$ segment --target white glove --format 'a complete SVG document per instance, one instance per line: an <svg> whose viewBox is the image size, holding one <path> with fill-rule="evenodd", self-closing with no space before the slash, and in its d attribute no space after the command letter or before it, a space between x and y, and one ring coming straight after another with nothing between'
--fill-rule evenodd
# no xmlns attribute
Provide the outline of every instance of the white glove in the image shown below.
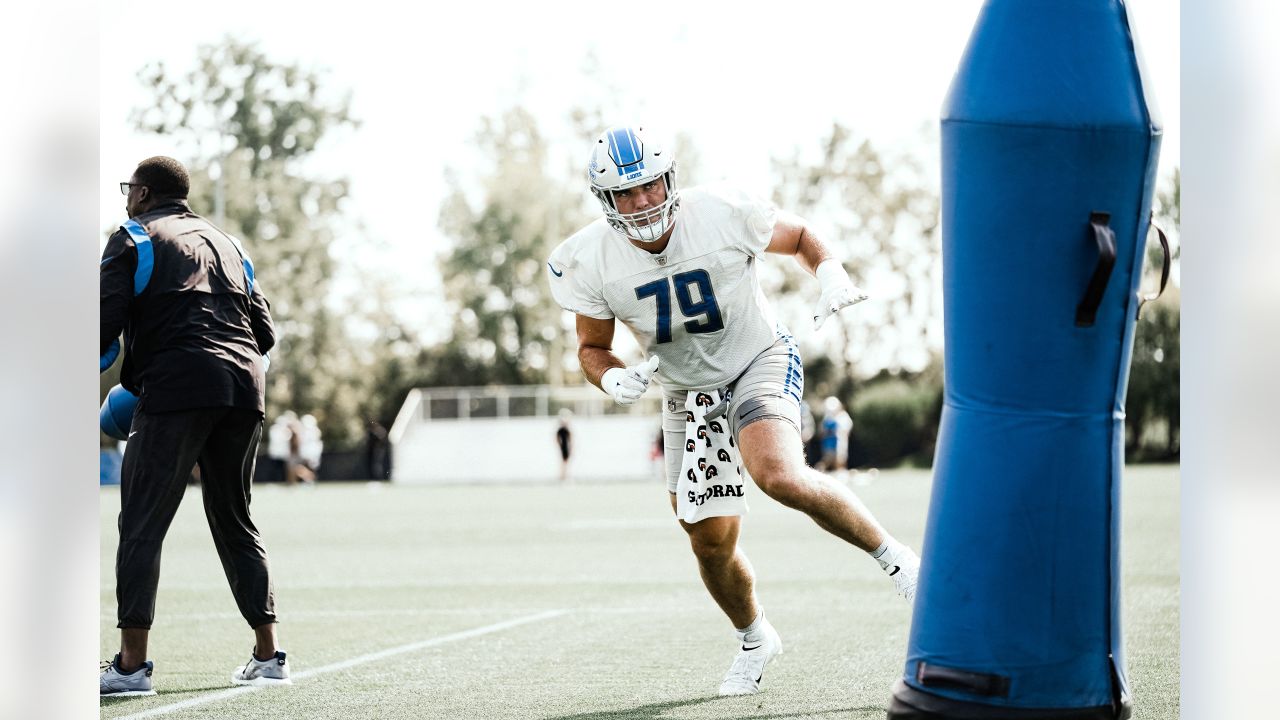
<svg viewBox="0 0 1280 720"><path fill-rule="evenodd" d="M813 312L815 330L819 329L830 316L844 308L866 300L869 296L853 284L840 262L834 259L828 259L819 264L815 272L820 284L821 296Z"/></svg>
<svg viewBox="0 0 1280 720"><path fill-rule="evenodd" d="M603 390L614 398L617 403L623 405L630 405L640 398L647 389L650 381L659 364L659 357L655 355L650 357L648 361L640 365L624 368L610 368L601 376L600 383Z"/></svg>

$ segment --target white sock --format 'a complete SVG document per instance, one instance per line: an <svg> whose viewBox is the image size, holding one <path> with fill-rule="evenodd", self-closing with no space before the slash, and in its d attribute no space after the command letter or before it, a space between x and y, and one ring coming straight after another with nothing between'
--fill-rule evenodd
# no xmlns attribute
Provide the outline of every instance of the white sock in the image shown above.
<svg viewBox="0 0 1280 720"><path fill-rule="evenodd" d="M746 628L735 628L740 640L753 642L759 639L757 635L762 628L764 616L762 607L758 612L754 620Z"/></svg>

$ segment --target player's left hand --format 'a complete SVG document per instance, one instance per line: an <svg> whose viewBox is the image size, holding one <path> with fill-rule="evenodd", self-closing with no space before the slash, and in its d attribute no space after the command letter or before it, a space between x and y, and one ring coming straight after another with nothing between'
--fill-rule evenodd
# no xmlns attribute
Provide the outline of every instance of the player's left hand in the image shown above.
<svg viewBox="0 0 1280 720"><path fill-rule="evenodd" d="M829 317L843 309L868 299L868 295L852 283L842 266L836 260L826 260L818 267L816 274L822 288L822 293L813 313L815 330L819 329Z"/></svg>

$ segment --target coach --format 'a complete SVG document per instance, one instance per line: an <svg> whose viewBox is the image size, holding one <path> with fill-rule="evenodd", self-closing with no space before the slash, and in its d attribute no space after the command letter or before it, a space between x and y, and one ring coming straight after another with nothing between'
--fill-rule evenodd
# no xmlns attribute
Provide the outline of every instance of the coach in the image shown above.
<svg viewBox="0 0 1280 720"><path fill-rule="evenodd" d="M238 241L195 213L188 207L189 177L178 161L163 156L145 159L121 188L130 220L109 238L100 263L100 350L107 358L124 331L122 386L139 397L123 459L116 576L121 650L102 673L102 695L150 695L152 663L145 658L155 609L162 543L183 497L193 466L199 463L204 509L220 559L239 610L257 636L253 660L237 670L233 680L243 683L260 679L287 683L288 671L275 634L274 594L267 554L249 511L252 474L264 416L264 354L274 346L275 334L268 304Z"/></svg>

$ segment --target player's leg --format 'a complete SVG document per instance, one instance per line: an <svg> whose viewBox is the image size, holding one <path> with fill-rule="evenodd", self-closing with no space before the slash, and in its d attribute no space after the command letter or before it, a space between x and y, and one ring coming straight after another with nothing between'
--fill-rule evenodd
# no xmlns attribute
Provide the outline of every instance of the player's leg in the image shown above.
<svg viewBox="0 0 1280 720"><path fill-rule="evenodd" d="M770 497L787 506L805 513L827 531L865 551L873 551L883 542L886 534L870 512L848 487L806 465L798 432L787 422L774 418L762 418L739 429L739 445L744 465L758 487Z"/></svg>
<svg viewBox="0 0 1280 720"><path fill-rule="evenodd" d="M154 618L162 544L185 492L186 483L210 424L206 412L197 410L165 413L138 412L134 417L121 469L121 510L118 518L119 542L116 558L116 583L118 626L121 630L121 651L108 670L123 676L132 675L146 664L149 631Z"/></svg>
<svg viewBox="0 0 1280 720"><path fill-rule="evenodd" d="M712 597L733 624L737 642L740 646L719 688L719 695L744 695L758 693L765 666L783 650L779 635L765 617L754 593L754 572L746 556L736 545L742 519L739 515L705 518L697 523L679 522L689 537L704 585ZM673 512L676 507L676 496L671 494Z"/></svg>
<svg viewBox="0 0 1280 720"><path fill-rule="evenodd" d="M739 432L739 446L745 468L760 489L776 501L806 514L825 530L870 554L894 580L899 593L913 601L919 560L914 552L888 534L853 491L845 485L805 465L798 430L786 421L774 418L762 418L741 428Z"/></svg>
<svg viewBox="0 0 1280 720"><path fill-rule="evenodd" d="M256 635L253 659L237 670L237 682L251 681L255 684L278 684L288 681L288 667L277 640L273 585L266 551L249 511L252 482L257 447L261 432L261 418L253 411L229 407L210 435L200 459L205 479L202 487L205 510L216 548L239 610Z"/></svg>
<svg viewBox="0 0 1280 720"><path fill-rule="evenodd" d="M741 519L738 515L708 518L692 524L680 520L680 525L686 532L704 584L713 599L737 629L747 627L758 616L759 609L754 590L754 572L747 557L737 546ZM677 498L671 493L671 503L674 512Z"/></svg>
<svg viewBox="0 0 1280 720"><path fill-rule="evenodd" d="M755 359L733 386L733 398L728 411L731 429L737 440L744 467L760 489L775 500L809 515L820 527L870 554L893 579L899 593L913 601L919 560L913 551L886 532L850 488L806 464L800 433L800 397L803 391L803 379L798 352L790 338L786 336Z"/></svg>
<svg viewBox="0 0 1280 720"><path fill-rule="evenodd" d="M736 547L741 518L737 516L707 518L693 524L680 521L690 540L690 545L699 567L699 572L709 593L737 628L745 627L755 618L758 609L754 594L754 573L747 557ZM676 491L686 439L684 400L677 396L666 397L663 419L664 458L667 487L673 512L677 510Z"/></svg>
<svg viewBox="0 0 1280 720"><path fill-rule="evenodd" d="M765 665L783 651L780 637L766 619L755 594L754 570L746 556L737 545L741 522L741 516L708 517L695 523L679 522L688 536L704 585L713 599L733 624L739 649L719 689L720 695L739 695L757 693ZM667 405L669 409L664 416L664 447L669 496L673 512L677 509L676 487L685 441L683 403Z"/></svg>

